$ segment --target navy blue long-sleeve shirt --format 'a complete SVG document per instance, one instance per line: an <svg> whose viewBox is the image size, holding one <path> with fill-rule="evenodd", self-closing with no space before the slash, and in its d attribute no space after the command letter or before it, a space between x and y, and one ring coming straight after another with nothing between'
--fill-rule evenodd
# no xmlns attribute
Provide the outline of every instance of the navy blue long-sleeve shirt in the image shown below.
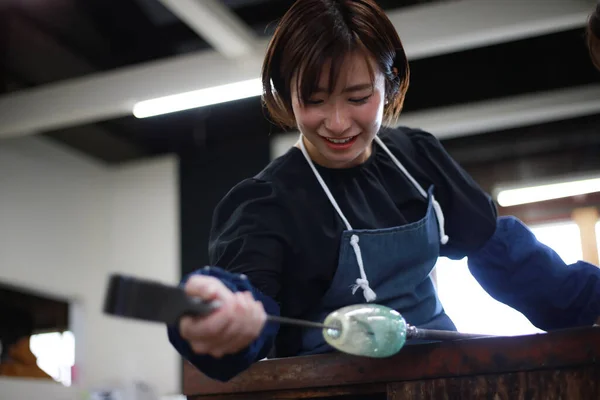
<svg viewBox="0 0 600 400"><path fill-rule="evenodd" d="M495 299L521 312L537 327L545 331L581 326L591 326L600 315L600 268L582 260L568 266L554 250L538 241L531 231L520 221L513 217L499 217L495 234L480 250L470 255L468 262L470 272L486 291Z"/></svg>
<svg viewBox="0 0 600 400"><path fill-rule="evenodd" d="M251 290L255 297L264 303L267 313L299 318L316 305L327 289L335 273L341 234L345 227L327 198L299 149L294 148L270 163L261 173L236 185L219 203L214 212L209 249L211 269L196 271L202 274L215 274L233 290ZM542 286L535 293L526 285L515 285L514 275L526 280L539 273L538 279L553 290L564 282L597 280L599 271L593 266L581 264L577 278L569 278L573 272L556 257L538 250L539 243L532 240L522 242L528 235L508 220L498 219L494 202L446 152L434 136L421 130L400 128L381 130L380 137L422 187L435 186L435 195L443 210L449 242L441 247L439 255L454 259L469 257L471 272L491 295L521 311L533 321L541 322L540 329L573 324L565 319L548 324L539 307L548 297ZM365 163L348 169L317 168L354 229L370 229L392 227L416 221L424 215L428 203L374 141L372 155ZM169 339L180 353L205 374L219 380L228 380L273 350L277 357L294 356L299 349L301 329L268 323L261 337L243 352L218 360L193 354L174 327L169 327ZM537 262L527 261L527 257L514 258L518 251L524 254L537 251L536 256L545 258ZM572 284L563 291L573 296L580 293L581 287ZM588 300L599 296L597 287L592 287L587 296ZM581 308L581 302L572 301L568 304L575 312ZM515 268L531 271L515 275ZM521 236L511 234L511 229L517 229ZM568 270L569 274L557 273L562 269ZM588 317L582 315L580 321L587 321ZM237 279L243 273L248 279Z"/></svg>

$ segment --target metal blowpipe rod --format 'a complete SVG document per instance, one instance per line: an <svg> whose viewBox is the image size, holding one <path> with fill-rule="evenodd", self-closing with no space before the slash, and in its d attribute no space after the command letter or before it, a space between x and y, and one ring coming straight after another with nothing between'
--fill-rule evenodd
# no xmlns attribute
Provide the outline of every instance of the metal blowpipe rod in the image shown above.
<svg viewBox="0 0 600 400"><path fill-rule="evenodd" d="M290 318L278 316L271 315L267 315L267 321L280 323L281 324L301 326L312 328L339 330L339 328L325 325L326 324L321 323L304 320Z"/></svg>
<svg viewBox="0 0 600 400"><path fill-rule="evenodd" d="M449 331L426 329L421 329L414 326L407 326L407 339L439 340L451 340L470 339L477 338L490 337L490 335L468 333L464 333L453 331Z"/></svg>
<svg viewBox="0 0 600 400"><path fill-rule="evenodd" d="M442 341L447 340L471 339L476 338L489 337L489 335L480 334L464 333L453 331L449 331L426 329L422 329L409 325L406 330L407 339L438 340ZM283 324L301 326L311 328L330 329L336 331L340 331L340 327L328 326L322 323L315 322L304 320L268 315L266 320L273 322L277 322Z"/></svg>

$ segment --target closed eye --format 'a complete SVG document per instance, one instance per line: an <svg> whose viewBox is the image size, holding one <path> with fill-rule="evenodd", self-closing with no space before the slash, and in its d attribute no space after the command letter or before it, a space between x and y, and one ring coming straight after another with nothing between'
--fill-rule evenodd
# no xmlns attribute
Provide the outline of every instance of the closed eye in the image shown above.
<svg viewBox="0 0 600 400"><path fill-rule="evenodd" d="M349 99L352 103L361 104L365 103L372 95L370 95L360 98L353 98Z"/></svg>
<svg viewBox="0 0 600 400"><path fill-rule="evenodd" d="M349 101L355 104L363 104L367 102L372 96L372 94L366 96L358 98L350 98ZM314 99L309 99L304 102L308 105L319 105L324 103L324 100Z"/></svg>

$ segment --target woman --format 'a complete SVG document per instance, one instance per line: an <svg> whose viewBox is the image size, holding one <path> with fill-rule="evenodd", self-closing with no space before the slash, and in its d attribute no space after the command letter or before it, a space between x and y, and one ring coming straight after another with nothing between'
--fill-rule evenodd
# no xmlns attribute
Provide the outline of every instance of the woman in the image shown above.
<svg viewBox="0 0 600 400"><path fill-rule="evenodd" d="M592 60L596 68L600 69L600 1L596 7L595 11L590 17L588 21L587 34L588 46Z"/></svg>
<svg viewBox="0 0 600 400"><path fill-rule="evenodd" d="M169 327L170 342L188 360L208 376L226 381L272 352L279 357L330 352L319 331L265 323L265 313L318 321L334 309L350 304L376 302L399 310L411 325L455 331L438 298L430 274L439 256L460 259L468 255L472 272L490 294L525 313L537 326L545 329L592 324L599 311L598 268L582 262L568 269L554 252L538 243L530 232L514 218L498 218L492 199L452 160L432 134L416 129L382 127L393 124L401 111L409 79L408 62L397 33L383 11L371 0L298 0L282 19L268 47L263 67L264 101L274 121L302 132L297 145L265 168L261 173L236 185L215 209L209 249L211 265L185 280L185 290L189 295L222 302L222 308L205 318L183 318L178 326Z"/></svg>

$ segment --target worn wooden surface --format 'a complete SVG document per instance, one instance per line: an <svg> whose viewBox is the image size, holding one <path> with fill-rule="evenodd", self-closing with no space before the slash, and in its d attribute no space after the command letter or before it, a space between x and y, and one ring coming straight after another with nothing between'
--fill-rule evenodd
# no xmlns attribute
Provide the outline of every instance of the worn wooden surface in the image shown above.
<svg viewBox="0 0 600 400"><path fill-rule="evenodd" d="M360 395L384 393L387 384L394 384L393 389L397 394L408 388L403 385L410 381L417 385L446 385L457 390L455 385L473 385L461 379L480 379L478 385L484 385L484 378L496 383L501 375L509 379L514 372L524 380L528 371L564 371L589 366L596 368L600 355L600 327L592 327L544 334L513 337L476 339L404 347L398 355L385 359L374 359L335 354L261 361L227 383L218 382L208 378L190 365L184 367L184 393L192 399L244 399L337 398L332 396L356 394ZM429 390L416 385L413 390ZM408 398L394 394L396 399ZM464 397L438 397L445 399Z"/></svg>
<svg viewBox="0 0 600 400"><path fill-rule="evenodd" d="M421 381L391 383L388 387L388 400L477 400L481 399L508 400L583 400L600 399L600 369L597 365L577 368L571 368L563 370L546 370L500 374L470 376L455 378L443 378Z"/></svg>
<svg viewBox="0 0 600 400"><path fill-rule="evenodd" d="M322 399L345 400L387 400L387 395L388 385L384 383L370 384L353 385L338 387L312 388L314 389L265 391L248 393L226 394L188 396L188 400L276 400L305 399L317 400Z"/></svg>

